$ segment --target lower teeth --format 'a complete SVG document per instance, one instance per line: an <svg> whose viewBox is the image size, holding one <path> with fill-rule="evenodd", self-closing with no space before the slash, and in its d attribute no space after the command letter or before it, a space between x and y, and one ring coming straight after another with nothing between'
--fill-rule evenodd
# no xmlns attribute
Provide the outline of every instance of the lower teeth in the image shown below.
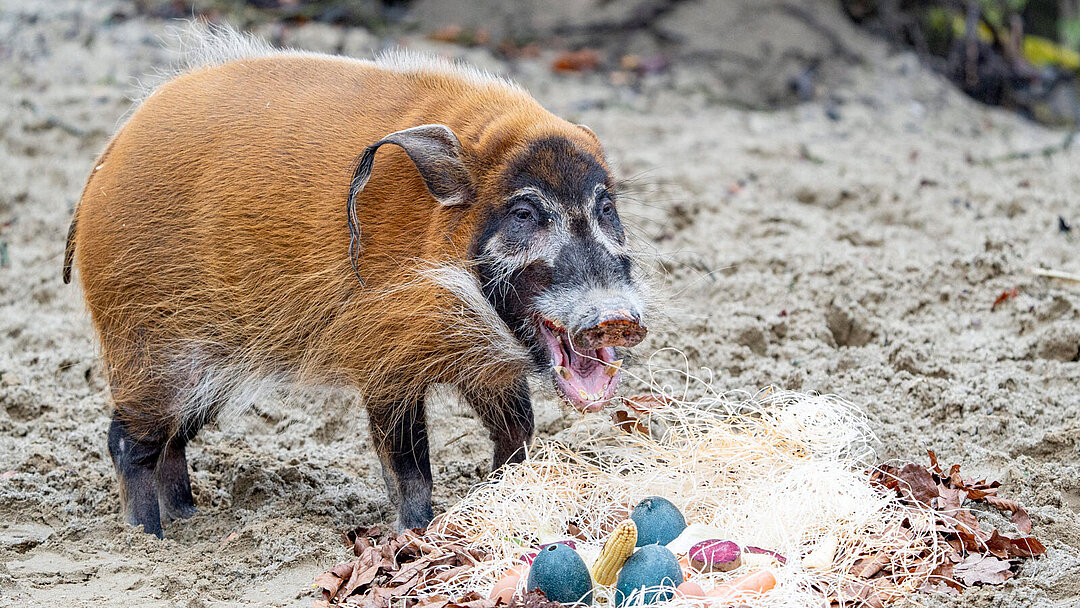
<svg viewBox="0 0 1080 608"><path fill-rule="evenodd" d="M590 394L586 393L583 389L578 389L578 394L580 398L584 401L597 401L601 399L604 393L600 392L594 394Z"/></svg>

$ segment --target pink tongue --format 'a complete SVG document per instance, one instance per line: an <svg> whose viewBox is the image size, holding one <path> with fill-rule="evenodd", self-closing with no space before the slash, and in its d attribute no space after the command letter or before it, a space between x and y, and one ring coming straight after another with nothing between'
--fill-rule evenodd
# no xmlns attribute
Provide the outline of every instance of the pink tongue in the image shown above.
<svg viewBox="0 0 1080 608"><path fill-rule="evenodd" d="M596 370L588 375L584 376L578 376L571 381L572 384L579 385L587 394L598 395L602 396L602 392L606 389L610 378L603 374L601 369L598 365Z"/></svg>
<svg viewBox="0 0 1080 608"><path fill-rule="evenodd" d="M575 352L569 352L569 368L572 372L572 376L569 382L575 389L580 388L589 394L601 393L611 379L603 373L606 367L596 360L598 352L594 351L583 351L579 349Z"/></svg>
<svg viewBox="0 0 1080 608"><path fill-rule="evenodd" d="M584 411L596 411L602 407L605 399L614 388L615 378L605 373L609 366L601 360L601 354L608 354L595 349L585 350L572 348L565 333L559 336L547 326L541 325L540 332L551 354L552 364L557 368L553 370L553 381L556 387L571 404Z"/></svg>

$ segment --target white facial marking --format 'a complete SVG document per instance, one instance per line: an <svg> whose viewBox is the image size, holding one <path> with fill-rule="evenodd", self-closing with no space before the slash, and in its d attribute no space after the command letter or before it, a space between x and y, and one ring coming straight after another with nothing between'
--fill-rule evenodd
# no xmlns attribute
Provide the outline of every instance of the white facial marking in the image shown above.
<svg viewBox="0 0 1080 608"><path fill-rule="evenodd" d="M542 233L537 233L522 251L513 251L505 242L501 235L497 234L485 244L484 253L487 262L495 266L497 278L501 279L536 262L541 262L550 267L554 267L555 260L560 250L570 242L571 236L569 227L570 217L566 210L549 198L543 190L528 185L511 193L509 199L524 196L530 196L548 213L556 219L553 223L545 227ZM627 246L620 244L603 231L596 213L592 213L592 205L606 186L601 183L594 186L592 198L589 204L585 205L583 213L573 212L574 216L583 215L592 238L602 245L611 255L624 255L627 251Z"/></svg>
<svg viewBox="0 0 1080 608"><path fill-rule="evenodd" d="M541 189L529 186L517 190L510 194L509 199L525 196L530 196L549 214L558 220L536 234L521 251L512 251L499 233L487 242L484 248L486 261L496 266L497 274L503 277L537 262L541 262L550 267L554 267L555 259L560 249L569 239L569 231L566 219L559 211L558 205L548 197Z"/></svg>
<svg viewBox="0 0 1080 608"><path fill-rule="evenodd" d="M586 212L587 222L592 236L607 249L609 253L617 256L626 253L626 247L618 243L609 237L603 230L600 225L598 217L594 213ZM606 188L604 184L597 184L594 188L593 193L592 202L596 202L599 195Z"/></svg>
<svg viewBox="0 0 1080 608"><path fill-rule="evenodd" d="M558 215L558 207L556 203L548 198L544 192L540 189L535 187L527 186L513 192L508 198L511 200L520 197L527 196L531 196L540 203L541 207L546 211L554 215Z"/></svg>

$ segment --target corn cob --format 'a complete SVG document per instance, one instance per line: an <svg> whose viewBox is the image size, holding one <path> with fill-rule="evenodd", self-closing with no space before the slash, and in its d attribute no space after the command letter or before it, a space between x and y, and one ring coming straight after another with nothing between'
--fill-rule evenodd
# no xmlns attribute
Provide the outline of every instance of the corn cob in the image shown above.
<svg viewBox="0 0 1080 608"><path fill-rule="evenodd" d="M610 534L593 566L593 580L600 585L610 585L616 582L617 573L634 550L637 538L637 528L633 520L628 519L619 523Z"/></svg>

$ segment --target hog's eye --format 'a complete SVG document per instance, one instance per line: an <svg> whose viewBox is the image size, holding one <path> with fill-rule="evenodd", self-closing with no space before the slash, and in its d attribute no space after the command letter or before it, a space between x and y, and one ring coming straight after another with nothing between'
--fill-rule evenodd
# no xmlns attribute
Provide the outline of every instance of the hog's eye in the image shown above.
<svg viewBox="0 0 1080 608"><path fill-rule="evenodd" d="M511 211L511 215L518 223L535 223L537 220L537 216L535 211L531 206L524 204L514 207Z"/></svg>
<svg viewBox="0 0 1080 608"><path fill-rule="evenodd" d="M615 207L614 203L606 193L600 201L600 213L602 218L609 219L614 218L615 212Z"/></svg>

